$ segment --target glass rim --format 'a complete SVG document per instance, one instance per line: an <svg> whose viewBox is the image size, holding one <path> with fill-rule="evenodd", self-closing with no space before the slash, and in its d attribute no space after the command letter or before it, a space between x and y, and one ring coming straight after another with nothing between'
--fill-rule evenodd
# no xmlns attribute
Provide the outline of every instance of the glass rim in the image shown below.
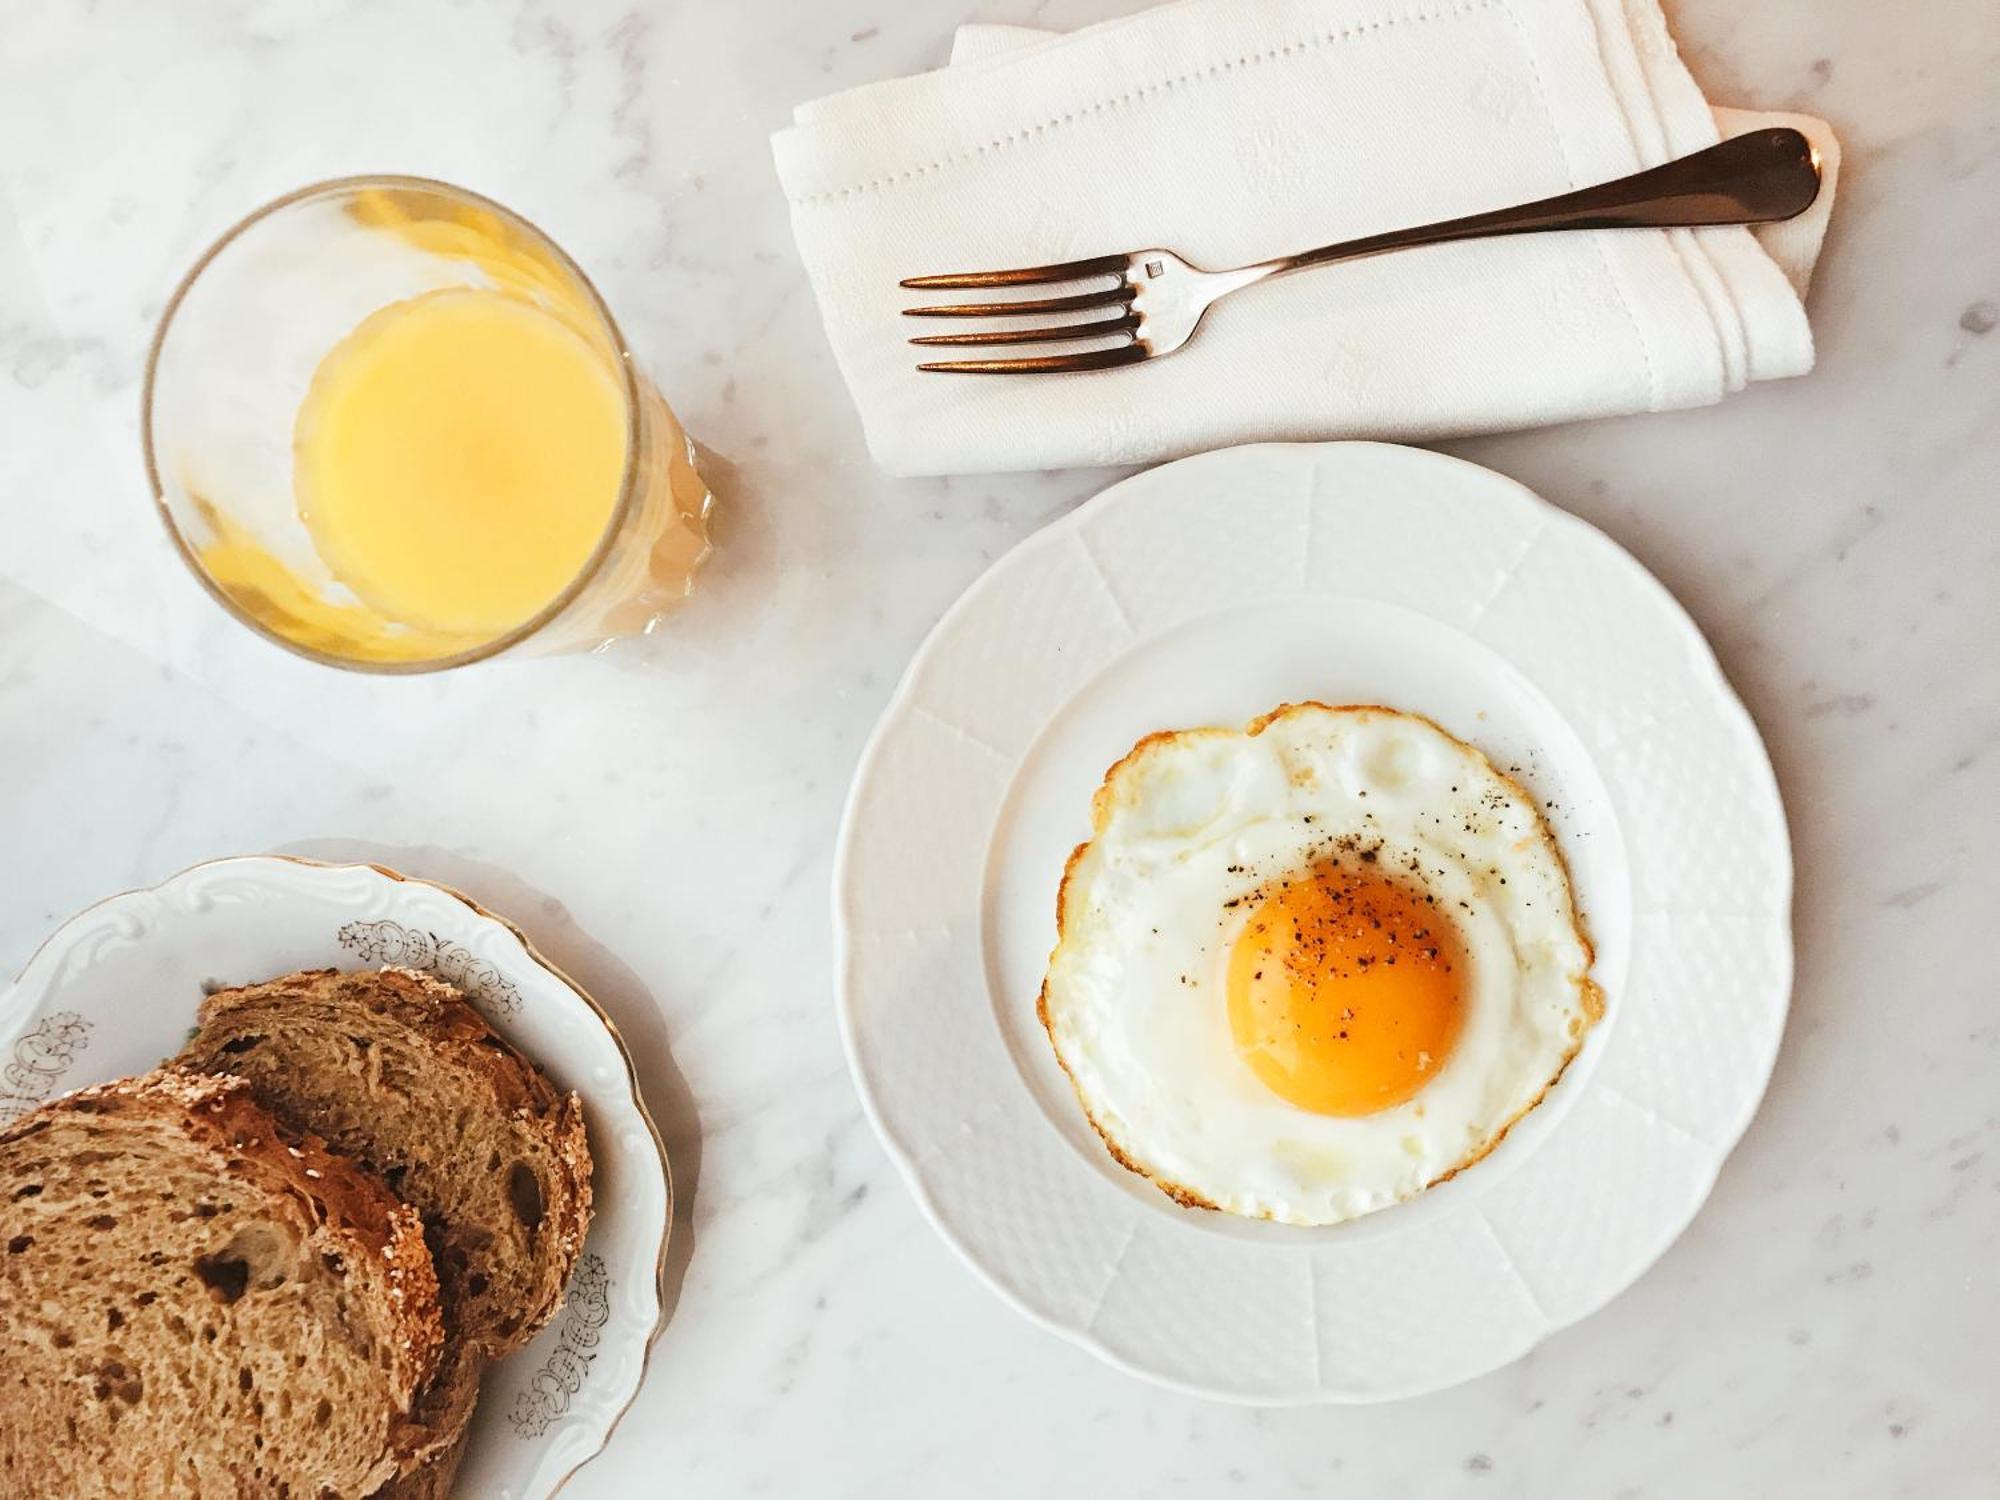
<svg viewBox="0 0 2000 1500"><path fill-rule="evenodd" d="M633 356L605 299L578 263L545 231L523 215L476 191L422 175L369 173L317 180L264 203L232 223L208 245L181 277L156 323L147 353L140 394L140 427L144 462L154 504L179 557L207 593L233 617L267 641L323 666L379 675L414 675L441 671L490 659L535 635L564 612L600 573L637 502L643 407ZM259 620L227 593L203 567L168 504L154 440L154 402L159 359L178 312L200 277L226 249L263 220L313 199L370 188L417 190L459 200L490 211L534 240L582 287L615 352L622 377L627 421L626 450L617 499L591 554L552 600L528 619L489 640L450 655L414 661L372 661L343 656L290 639Z"/></svg>

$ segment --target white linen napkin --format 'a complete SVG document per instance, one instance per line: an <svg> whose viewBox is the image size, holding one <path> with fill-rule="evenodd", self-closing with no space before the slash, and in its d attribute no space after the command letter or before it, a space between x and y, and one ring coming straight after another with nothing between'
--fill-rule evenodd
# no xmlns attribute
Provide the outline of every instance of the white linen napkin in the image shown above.
<svg viewBox="0 0 2000 1500"><path fill-rule="evenodd" d="M1117 371L1058 376L978 377L918 373L902 276L1035 263L1159 245L1216 268L1365 234L1505 205L1626 174L1779 118L1809 130L1831 172L1837 147L1820 121L1710 109L1679 59L1655 0L1181 0L1070 34L980 25L961 29L950 67L805 103L772 142L798 245L876 462L896 475L971 472L1150 461L1242 441L1350 437L1423 438L1713 402L1751 381L1804 373L1813 357L1802 297L1833 192L1765 245L1745 229L1545 235L1427 248L1278 278L1218 303L1191 345L1172 357Z"/></svg>

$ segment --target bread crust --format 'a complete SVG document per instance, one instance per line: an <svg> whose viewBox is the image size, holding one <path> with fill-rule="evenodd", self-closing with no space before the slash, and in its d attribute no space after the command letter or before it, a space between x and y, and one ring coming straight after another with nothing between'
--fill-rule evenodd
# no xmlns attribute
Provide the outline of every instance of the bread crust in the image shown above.
<svg viewBox="0 0 2000 1500"><path fill-rule="evenodd" d="M485 1363L478 1351L448 1338L436 1372L427 1386L419 1393L414 1411L396 1431L399 1452L408 1455L404 1472L370 1496L370 1500L442 1500L450 1491L463 1456L470 1421L476 1406Z"/></svg>

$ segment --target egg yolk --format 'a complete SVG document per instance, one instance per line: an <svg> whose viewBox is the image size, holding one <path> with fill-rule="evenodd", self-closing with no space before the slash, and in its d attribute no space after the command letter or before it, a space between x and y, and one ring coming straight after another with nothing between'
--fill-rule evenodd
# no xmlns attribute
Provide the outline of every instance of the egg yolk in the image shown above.
<svg viewBox="0 0 2000 1500"><path fill-rule="evenodd" d="M1360 1117L1412 1098L1441 1069L1460 1029L1465 1011L1463 950L1452 924L1418 891L1383 872L1365 856L1359 862L1322 864L1261 896L1232 946L1227 971L1227 1010L1235 1044L1245 1062L1271 1091L1295 1106L1321 1114Z"/></svg>

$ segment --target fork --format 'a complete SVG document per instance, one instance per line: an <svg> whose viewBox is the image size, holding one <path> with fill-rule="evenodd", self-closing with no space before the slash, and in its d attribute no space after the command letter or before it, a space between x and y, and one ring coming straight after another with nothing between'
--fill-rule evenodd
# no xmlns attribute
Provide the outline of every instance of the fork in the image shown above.
<svg viewBox="0 0 2000 1500"><path fill-rule="evenodd" d="M910 277L899 284L914 290L1038 287L1113 275L1117 281L1109 289L1014 300L906 308L906 316L959 319L1106 312L1109 316L1072 322L924 335L909 340L919 346L973 347L1087 341L1116 336L1124 342L1079 352L919 363L919 370L982 374L1090 371L1130 365L1176 352L1191 339L1210 305L1236 291L1279 274L1401 250L1468 239L1563 230L1690 227L1771 222L1794 217L1812 204L1820 189L1819 160L1808 138L1793 128L1772 128L1749 133L1645 171L1527 204L1364 237L1232 269L1206 271L1168 249L1148 249L1025 268Z"/></svg>

